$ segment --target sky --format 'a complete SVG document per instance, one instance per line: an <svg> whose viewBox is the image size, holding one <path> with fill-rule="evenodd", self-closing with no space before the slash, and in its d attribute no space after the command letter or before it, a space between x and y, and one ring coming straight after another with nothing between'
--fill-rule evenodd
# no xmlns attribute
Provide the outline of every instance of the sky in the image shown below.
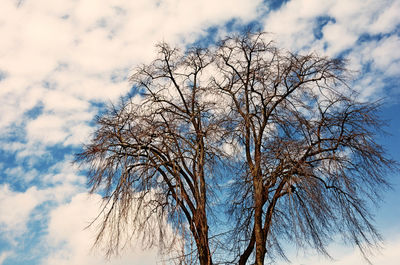
<svg viewBox="0 0 400 265"><path fill-rule="evenodd" d="M195 1L173 0L2 0L0 4L0 226L0 265L63 265L103 265L149 265L158 263L157 250L142 250L138 241L119 256L106 261L101 249L91 249L95 234L93 229L84 229L98 213L100 197L97 193L89 197L84 174L71 164L72 157L88 139L94 128L93 118L110 102L115 102L130 91L129 76L137 65L150 62L155 56L155 43L164 41L183 49L194 43L207 44L249 25L254 25L269 33L279 47L298 53L314 52L324 56L348 58L348 67L355 72L351 86L359 91L363 100L383 99L382 118L387 120L390 137L378 137L379 142L385 146L390 156L400 162L400 15L400 0L292 0L288 1L270 0L211 0ZM400 258L400 208L398 204L400 191L399 173L388 176L394 188L384 195L384 202L375 210L376 224L384 237L384 247L370 258L377 265L395 265ZM348 265L365 263L356 249L337 241L329 248L335 260L329 260L309 250L305 253L292 250L289 254L292 264L303 265L325 264Z"/></svg>

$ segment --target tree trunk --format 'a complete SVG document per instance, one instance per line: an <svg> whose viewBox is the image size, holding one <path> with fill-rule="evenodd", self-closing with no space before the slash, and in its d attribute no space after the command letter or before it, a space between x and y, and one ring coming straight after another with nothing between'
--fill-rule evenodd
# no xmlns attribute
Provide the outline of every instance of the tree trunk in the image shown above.
<svg viewBox="0 0 400 265"><path fill-rule="evenodd" d="M256 257L255 264L258 265L264 265L264 261L266 250L265 243L265 239L262 222L263 192L262 180L258 179L257 178L254 182L254 189L255 195L254 193L255 213L254 217L255 219L254 227L255 235L256 253Z"/></svg>
<svg viewBox="0 0 400 265"><path fill-rule="evenodd" d="M196 219L196 227L198 238L196 241L199 257L200 265L212 265L212 261L211 254L209 246L208 229L207 221L205 213L205 208L201 207L203 209L199 209L199 214Z"/></svg>

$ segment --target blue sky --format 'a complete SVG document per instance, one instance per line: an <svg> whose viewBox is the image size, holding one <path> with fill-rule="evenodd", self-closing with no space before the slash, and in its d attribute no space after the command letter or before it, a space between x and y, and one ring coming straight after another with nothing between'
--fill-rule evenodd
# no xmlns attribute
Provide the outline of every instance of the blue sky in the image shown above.
<svg viewBox="0 0 400 265"><path fill-rule="evenodd" d="M125 1L119 0L3 0L0 5L0 166L0 265L35 264L45 265L60 264L108 264L113 265L138 264L156 264L156 250L142 250L134 245L119 257L105 261L100 251L91 249L94 230L82 230L96 214L99 206L99 195L88 196L84 177L71 163L71 159L93 130L93 117L107 104L128 93L130 88L127 78L137 64L149 62L154 56L154 44L161 40L183 48L195 42L204 45L246 25L253 24L268 32L280 47L297 52L315 52L320 55L347 58L355 76L352 86L360 92L360 97L366 100L385 99L381 115L389 124L387 131L393 135L389 138L378 138L394 159L400 160L400 18L400 0L293 0L289 1L231 0L210 1L146 0ZM400 258L400 208L398 204L400 189L399 176L394 174L389 177L395 189L386 193L385 200L375 212L378 227L385 237L385 247L371 259L377 264L394 265ZM334 264L347 265L364 263L356 249L338 242L330 247L336 261L327 260L310 251L306 253L290 251L293 264Z"/></svg>

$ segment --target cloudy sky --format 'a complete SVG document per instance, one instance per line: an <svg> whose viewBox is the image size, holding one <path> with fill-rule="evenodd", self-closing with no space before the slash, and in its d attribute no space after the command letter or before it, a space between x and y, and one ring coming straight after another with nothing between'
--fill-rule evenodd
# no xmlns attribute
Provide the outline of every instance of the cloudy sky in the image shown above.
<svg viewBox="0 0 400 265"><path fill-rule="evenodd" d="M289 1L269 0L200 0L196 1L172 0L2 0L0 4L0 240L0 265L36 264L47 265L63 264L76 265L86 264L136 265L157 264L156 250L143 251L134 246L119 257L106 261L99 250L90 250L94 234L90 229L83 229L97 213L99 195L88 196L85 177L71 165L71 159L93 130L93 118L105 104L115 101L131 89L127 79L136 64L149 62L154 56L154 45L161 40L184 48L194 42L207 43L250 24L255 24L269 32L279 46L295 52L314 51L321 55L349 58L349 67L357 73L352 86L360 91L362 98L372 100L383 97L385 103L381 114L389 123L387 130L393 135L389 138L378 138L393 158L400 160L400 24L400 0L293 0ZM400 211L399 205L400 183L398 174L390 176L395 189L384 195L385 202L375 211L377 226L385 237L385 247L371 259L378 265L394 265L400 258ZM290 253L293 264L327 264L348 265L364 263L357 251L338 242L330 247L335 260L329 261L312 253Z"/></svg>

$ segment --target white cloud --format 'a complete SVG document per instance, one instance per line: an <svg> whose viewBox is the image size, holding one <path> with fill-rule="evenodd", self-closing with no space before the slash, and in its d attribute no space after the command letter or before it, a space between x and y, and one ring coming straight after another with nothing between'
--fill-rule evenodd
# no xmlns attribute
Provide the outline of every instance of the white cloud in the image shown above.
<svg viewBox="0 0 400 265"><path fill-rule="evenodd" d="M383 32L389 32L393 31L400 22L400 16L398 15L400 12L400 2L398 1L391 1L389 2L385 2L385 7L381 13L376 17L374 17L374 21L369 29L371 33L376 34Z"/></svg>
<svg viewBox="0 0 400 265"><path fill-rule="evenodd" d="M77 185L76 189L78 193L79 189L81 191L85 190L86 177L77 174L78 168L77 164L72 164L73 156L66 156L65 159L54 164L48 169L49 173L42 175L41 179L44 184L48 184L51 186L57 185L55 186L57 187L69 185Z"/></svg>
<svg viewBox="0 0 400 265"><path fill-rule="evenodd" d="M46 201L51 201L57 203L61 203L74 194L80 189L70 183L65 182L61 185L44 189L38 189L37 187L33 186L29 188L24 192L14 191L6 184L0 185L0 212L2 213L0 216L0 233L10 234L8 235L11 240L15 237L27 232L27 223L36 217L32 216L34 209Z"/></svg>
<svg viewBox="0 0 400 265"><path fill-rule="evenodd" d="M290 50L298 50L310 45L314 39L313 34L313 27L315 18L327 13L329 8L333 1L328 0L323 2L314 0L292 0L283 5L280 9L270 13L265 20L264 25L264 29L269 32L272 32L279 44Z"/></svg>
<svg viewBox="0 0 400 265"><path fill-rule="evenodd" d="M376 47L372 51L372 56L374 59L374 67L384 70L385 76L394 76L400 74L400 49L399 51L400 43L400 39L398 35L394 35L387 38L385 38L376 43Z"/></svg>
<svg viewBox="0 0 400 265"><path fill-rule="evenodd" d="M370 0L366 1L359 0L351 1L342 0L336 1L296 0L292 0L283 5L281 9L271 12L265 20L264 25L266 30L275 34L279 42L287 48L293 50L322 48L323 42L327 42L328 46L327 54L334 55L343 50L352 46L362 33L373 33L390 32L394 26L392 23L398 22L393 17L393 10L399 9L398 4L391 0L377 1ZM316 25L316 18L325 16L334 18L335 22L329 22L322 30L324 34L324 38L319 41L314 39L313 30ZM370 27L376 27L376 30Z"/></svg>
<svg viewBox="0 0 400 265"><path fill-rule="evenodd" d="M26 127L27 136L32 146L36 141L50 145L60 143L63 145L74 144L80 144L88 135L90 131L90 127L86 123L94 116L89 112L57 112L52 114L46 113L41 115L37 118L35 120L29 121Z"/></svg>
<svg viewBox="0 0 400 265"><path fill-rule="evenodd" d="M337 23L333 24L334 23L329 23L323 30L324 38L323 40L327 42L329 46L328 47L328 54L335 55L347 49L352 47L357 40L359 36L352 32L346 27L341 24Z"/></svg>
<svg viewBox="0 0 400 265"><path fill-rule="evenodd" d="M63 128L66 124L62 118L55 115L41 115L35 120L29 123L27 127L27 131L29 139L37 140L41 140L50 144L54 144L58 142L62 142L68 135L67 131Z"/></svg>
<svg viewBox="0 0 400 265"><path fill-rule="evenodd" d="M26 224L33 209L37 206L42 202L44 198L42 194L40 194L36 187L31 187L25 192L16 192L11 190L9 186L7 184L3 185L0 185L0 212L2 213L0 216L0 223L1 231L12 232L18 234L23 234L26 230Z"/></svg>
<svg viewBox="0 0 400 265"><path fill-rule="evenodd" d="M4 259L8 259L6 258L12 254L12 252L10 251L4 251L6 252L2 252L0 255L0 265L6 260Z"/></svg>
<svg viewBox="0 0 400 265"><path fill-rule="evenodd" d="M355 87L366 97L380 93L385 84L384 79L388 77L397 77L400 71L398 45L399 47L399 37L392 32L400 21L398 14L400 10L400 5L398 1L388 0L381 1L367 0L358 0L352 1L340 0L336 1L292 0L283 5L281 9L271 12L264 21L265 30L273 32L273 37L277 39L279 45L292 51L308 52L313 51L330 56L336 56L345 51L351 51L346 55L350 60L349 65L350 69L359 71L368 63L372 62L370 72L356 83ZM373 34L389 34L389 37L374 38L358 43L360 36L369 36ZM330 19L324 26L318 25L317 17L329 17ZM322 34L320 39L316 38L314 30L319 27Z"/></svg>
<svg viewBox="0 0 400 265"><path fill-rule="evenodd" d="M76 112L83 111L87 110L89 106L88 102L87 102L65 92L66 91L55 90L51 90L46 93L43 98L43 103L46 109L52 110L55 111L61 111Z"/></svg>
<svg viewBox="0 0 400 265"><path fill-rule="evenodd" d="M90 0L72 1L25 1L17 8L15 2L10 0L2 4L0 26L3 38L0 47L0 70L8 75L0 84L0 112L9 114L0 117L0 128L4 129L24 121L23 113L43 102L46 111L33 121L27 123L27 138L49 146L62 141L65 145L76 144L90 131L84 124L91 120L94 114L89 111L89 101L113 101L130 90L126 79L132 66L140 62L147 61L153 57L155 43L162 40L183 44L202 34L207 27L236 17L245 20L257 17L256 7L261 0L247 1L242 0L213 2L209 0L201 2L173 1L94 1ZM75 117L65 115L66 110L75 112L80 118L81 123L76 124ZM116 82L111 80L111 75L117 72L121 75Z"/></svg>
<svg viewBox="0 0 400 265"><path fill-rule="evenodd" d="M50 205L40 209L38 208L46 202L50 202L54 205L62 204L69 200L74 195L81 191L85 190L85 177L76 174L76 166L70 165L70 156L66 160L58 162L48 169L48 174L40 173L34 168L26 172L22 166L6 169L5 172L9 177L4 179L12 179L14 183L26 183L35 180L35 184L40 184L40 186L31 186L24 191L14 190L8 183L0 184L0 218L0 234L13 245L17 244L16 240L21 236L28 232L28 223L39 218L46 218Z"/></svg>
<svg viewBox="0 0 400 265"><path fill-rule="evenodd" d="M46 244L53 247L54 251L48 257L44 258L42 265L49 265L56 264L61 265L65 264L72 265L81 265L79 264L92 265L108 264L111 265L149 265L156 264L157 258L157 252L153 250L144 251L139 248L127 248L123 256L113 257L109 260L105 260L105 253L98 249L92 249L95 236L95 231L93 227L85 229L94 219L99 213L101 199L99 195L94 195L90 196L86 193L80 193L73 197L70 203L60 206L51 212L48 230L49 234L46 238Z"/></svg>
<svg viewBox="0 0 400 265"><path fill-rule="evenodd" d="M16 182L20 181L29 182L37 177L39 173L38 172L36 169L27 170L27 169L21 166L16 166L18 167L10 168L10 167L5 170L4 169L4 173L12 178Z"/></svg>
<svg viewBox="0 0 400 265"><path fill-rule="evenodd" d="M296 257L292 257L291 260L293 265L317 265L321 264L328 265L346 265L363 264L367 264L367 263L358 249L354 249L350 251L342 246L335 245L330 248L333 253L334 260L330 260L321 256L317 255L313 255L308 252L306 257L302 255L297 255ZM397 265L400 258L400 234L396 233L391 235L389 240L385 244L383 248L370 254L368 257L374 265ZM283 265L288 263L280 263Z"/></svg>

